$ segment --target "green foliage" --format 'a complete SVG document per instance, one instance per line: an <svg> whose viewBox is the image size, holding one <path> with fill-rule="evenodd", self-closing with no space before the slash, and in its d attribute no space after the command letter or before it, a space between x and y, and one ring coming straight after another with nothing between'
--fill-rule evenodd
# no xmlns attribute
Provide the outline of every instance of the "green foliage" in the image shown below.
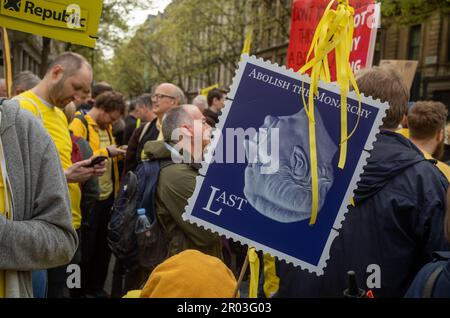
<svg viewBox="0 0 450 318"><path fill-rule="evenodd" d="M381 0L382 15L389 23L412 24L421 23L431 16L434 12L439 11L445 13L450 13L450 0Z"/></svg>
<svg viewBox="0 0 450 318"><path fill-rule="evenodd" d="M274 45L283 45L289 38L289 29L290 13L292 1L283 1L285 12L277 13L274 7L275 0L173 0L163 14L151 18L137 30L136 34L116 47L114 56L106 73L116 88L134 95L149 91L155 84L168 81L175 83L185 90L197 87L200 80L210 85L217 83L217 74L220 67L225 68L233 73L237 66L246 34L250 29L254 30L252 45L252 53ZM450 0L380 0L382 4L383 25L387 26L392 23L421 23L435 11L450 12ZM269 24L278 23L281 27L281 38L284 42L272 43L277 36L269 31Z"/></svg>
<svg viewBox="0 0 450 318"><path fill-rule="evenodd" d="M132 11L138 9L144 10L151 7L153 1L143 0L122 0L120 1L108 0L103 1L103 8L98 31L98 38L96 48L94 49L76 45L67 45L65 49L74 51L85 56L92 65L94 70L94 80L99 81L111 81L111 62L105 58L105 51L109 51L117 49L121 46L124 41L124 36L129 30L127 23Z"/></svg>
<svg viewBox="0 0 450 318"><path fill-rule="evenodd" d="M115 82L115 86L134 95L144 92L148 92L155 84L167 81L178 84L185 91L195 83L202 80L210 85L217 82L218 73L221 66L232 72L237 68L246 33L269 20L276 20L272 10L260 11L262 7L271 6L273 2L264 0L174 0L166 9L163 15L156 16L146 22L131 39L116 50L112 63L111 75ZM284 30L286 40L288 37L288 30ZM278 23L286 25L284 19ZM256 42L252 49L257 49Z"/></svg>

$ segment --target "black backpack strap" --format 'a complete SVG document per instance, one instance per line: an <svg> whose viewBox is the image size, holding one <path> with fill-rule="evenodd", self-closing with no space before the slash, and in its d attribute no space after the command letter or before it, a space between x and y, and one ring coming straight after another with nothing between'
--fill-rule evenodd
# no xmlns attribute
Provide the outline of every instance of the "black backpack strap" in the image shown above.
<svg viewBox="0 0 450 318"><path fill-rule="evenodd" d="M434 261L445 261L450 260L450 251L436 251L432 253L432 258L433 256Z"/></svg>
<svg viewBox="0 0 450 318"><path fill-rule="evenodd" d="M89 142L89 128L88 123L86 119L83 114L79 114L74 117L77 118L83 123L83 124L86 128L87 133L86 137L86 141Z"/></svg>
<svg viewBox="0 0 450 318"><path fill-rule="evenodd" d="M432 296L433 290L437 280L443 269L445 265L443 264L442 264L435 269L428 278L424 286L422 293L422 298L431 298Z"/></svg>

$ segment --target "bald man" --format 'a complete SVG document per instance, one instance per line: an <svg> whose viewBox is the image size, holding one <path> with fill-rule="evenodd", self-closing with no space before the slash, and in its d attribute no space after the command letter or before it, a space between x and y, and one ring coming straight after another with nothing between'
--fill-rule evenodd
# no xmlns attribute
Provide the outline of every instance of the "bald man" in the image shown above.
<svg viewBox="0 0 450 318"><path fill-rule="evenodd" d="M164 160L172 160L173 164L163 167L160 171L155 201L157 217L165 232L165 236L168 240L168 255L172 256L188 249L195 249L209 255L223 259L221 245L219 236L183 220L181 216L195 188L196 179L200 165L194 163L201 162L205 148L210 142L211 127L206 122L206 118L195 105L183 105L169 110L164 117L162 126L164 141L150 141L145 144L144 149L148 157Z"/></svg>

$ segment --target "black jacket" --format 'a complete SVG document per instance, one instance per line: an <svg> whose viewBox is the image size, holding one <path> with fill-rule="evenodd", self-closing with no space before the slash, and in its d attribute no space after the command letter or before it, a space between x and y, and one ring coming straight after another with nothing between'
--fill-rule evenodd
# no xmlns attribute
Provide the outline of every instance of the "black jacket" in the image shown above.
<svg viewBox="0 0 450 318"><path fill-rule="evenodd" d="M219 121L219 117L221 114L221 112L217 113L214 112L208 108L203 111L203 115L205 116L207 123L210 127L215 128Z"/></svg>
<svg viewBox="0 0 450 318"><path fill-rule="evenodd" d="M146 142L152 140L157 140L159 133L159 131L156 125L158 119L154 119L151 123L147 131L139 142L139 138L145 126L143 122L139 128L135 129L128 143L128 147L126 155L124 169L123 168L122 179L128 171L133 171L138 165L141 161L141 153Z"/></svg>
<svg viewBox="0 0 450 318"><path fill-rule="evenodd" d="M137 128L136 126L137 122L137 118L131 115L130 115L125 118L125 126L123 134L123 137L121 141L122 143L122 145L128 145L128 144L133 133Z"/></svg>
<svg viewBox="0 0 450 318"><path fill-rule="evenodd" d="M343 291L347 288L346 271L355 270L358 284L363 289L371 289L376 297L403 297L414 277L423 265L430 261L432 252L436 250L445 250L449 248L444 238L443 221L445 213L446 192L448 182L431 160L426 160L420 151L407 139L397 133L383 131L378 138L355 193L356 207L350 208L339 232L339 236L333 241L324 275L319 277L282 262L278 263L280 282L278 297L342 297ZM381 286L377 286L377 282L381 282ZM378 268L381 275L377 276Z"/></svg>

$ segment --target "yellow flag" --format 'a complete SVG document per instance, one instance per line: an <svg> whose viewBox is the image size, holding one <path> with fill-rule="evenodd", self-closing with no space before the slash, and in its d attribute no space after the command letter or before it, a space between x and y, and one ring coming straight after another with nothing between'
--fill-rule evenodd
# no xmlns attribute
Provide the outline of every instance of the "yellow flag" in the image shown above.
<svg viewBox="0 0 450 318"><path fill-rule="evenodd" d="M56 1L38 0L2 0L0 6L0 26L15 30L47 37L62 41L73 43L94 48L96 41L96 36L102 9L103 0L60 0Z"/></svg>
<svg viewBox="0 0 450 318"><path fill-rule="evenodd" d="M245 39L243 49L241 55L245 54L250 55L251 47L252 35L252 31L250 30L247 34Z"/></svg>
<svg viewBox="0 0 450 318"><path fill-rule="evenodd" d="M3 66L4 72L4 76L6 84L7 90L7 97L11 97L12 93L11 91L12 81L12 71L11 60L10 49L9 40L6 28L2 27L1 30L2 48L3 54L4 68Z"/></svg>
<svg viewBox="0 0 450 318"><path fill-rule="evenodd" d="M202 95L206 97L210 91L216 88L219 88L219 84L217 83L213 85L202 89L200 91L200 95Z"/></svg>

